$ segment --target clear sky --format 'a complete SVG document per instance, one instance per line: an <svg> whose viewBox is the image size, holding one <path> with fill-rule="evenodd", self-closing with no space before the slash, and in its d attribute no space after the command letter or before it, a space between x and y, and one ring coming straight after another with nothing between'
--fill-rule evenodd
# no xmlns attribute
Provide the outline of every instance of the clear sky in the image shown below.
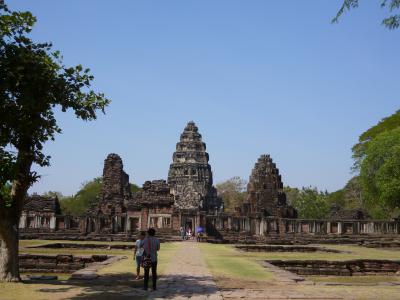
<svg viewBox="0 0 400 300"><path fill-rule="evenodd" d="M269 152L279 168L284 184L298 187L312 185L324 190L333 191L342 187L351 176L351 148L362 132L399 108L400 30L390 31L379 25L386 12L379 7L379 1L361 1L361 7L344 15L339 24L332 25L330 21L340 6L341 0L318 1L218 0L186 1L141 1L15 0L7 1L11 9L30 10L39 18L32 35L36 41L51 41L63 54L66 65L80 64L91 69L95 79L95 89L103 92L113 101L107 110L107 114L94 122L86 123L75 119L72 113L58 114L59 123L64 132L46 145L45 152L52 156L51 167L37 169L43 178L31 188L30 192L59 191L66 195L74 194L83 182L101 174L104 160L108 153L115 152L123 158L125 171L129 174L132 182L142 185L145 180L166 178L176 143L187 121L195 121L207 145L215 183L236 176L247 179L258 157Z"/></svg>

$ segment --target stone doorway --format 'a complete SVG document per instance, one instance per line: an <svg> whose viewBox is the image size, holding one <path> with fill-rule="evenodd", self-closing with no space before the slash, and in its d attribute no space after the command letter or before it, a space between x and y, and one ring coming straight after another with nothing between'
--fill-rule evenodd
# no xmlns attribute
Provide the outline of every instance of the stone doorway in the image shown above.
<svg viewBox="0 0 400 300"><path fill-rule="evenodd" d="M185 230L186 231L191 230L191 232L194 232L196 228L195 229L196 224L195 223L195 219L194 217L186 216L182 216L182 225L181 225Z"/></svg>
<svg viewBox="0 0 400 300"><path fill-rule="evenodd" d="M130 218L130 230L133 232L139 230L139 218Z"/></svg>

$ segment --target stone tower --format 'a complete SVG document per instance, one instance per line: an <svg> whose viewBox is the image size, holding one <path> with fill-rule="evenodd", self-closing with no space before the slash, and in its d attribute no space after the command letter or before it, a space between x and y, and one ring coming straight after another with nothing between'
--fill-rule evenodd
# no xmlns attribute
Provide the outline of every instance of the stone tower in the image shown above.
<svg viewBox="0 0 400 300"><path fill-rule="evenodd" d="M168 183L172 193L175 197L175 206L181 209L199 209L207 211L218 209L222 204L220 198L218 198L216 190L213 186L213 181L211 167L209 163L209 156L206 150L206 146L202 139L202 135L198 132L198 128L193 121L189 121L180 137L180 141L176 145L176 150L173 155L173 161L170 167L168 175Z"/></svg>
<svg viewBox="0 0 400 300"><path fill-rule="evenodd" d="M101 200L110 204L124 204L131 196L130 186L129 181L129 175L123 171L123 163L121 157L114 153L110 153L107 157L104 162L103 175L103 183L101 193Z"/></svg>
<svg viewBox="0 0 400 300"><path fill-rule="evenodd" d="M250 176L247 191L248 194L247 203L250 207L250 213L262 213L267 216L276 216L285 217L292 214L292 208L288 209L286 201L286 196L283 190L283 185L279 171L272 159L269 155L261 155L254 167Z"/></svg>

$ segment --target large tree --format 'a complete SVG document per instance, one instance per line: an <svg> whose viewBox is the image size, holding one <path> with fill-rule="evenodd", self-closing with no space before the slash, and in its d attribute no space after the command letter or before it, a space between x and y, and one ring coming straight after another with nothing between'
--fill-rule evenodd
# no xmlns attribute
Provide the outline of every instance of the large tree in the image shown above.
<svg viewBox="0 0 400 300"><path fill-rule="evenodd" d="M364 132L360 135L358 143L354 145L352 149L353 155L355 162L353 167L355 171L359 171L361 164L363 160L366 156L366 152L369 146L370 142L374 139L379 135L384 132L390 131L397 128L400 128L400 109L390 116L382 119L379 123L373 126Z"/></svg>
<svg viewBox="0 0 400 300"><path fill-rule="evenodd" d="M394 13L400 9L400 0L380 0L380 7L388 9L390 15L383 19L382 24L390 29L395 29L399 28L400 24L400 13ZM339 19L344 13L347 10L353 9L359 7L359 0L343 0L343 2L335 17L333 18L332 22L337 23Z"/></svg>
<svg viewBox="0 0 400 300"><path fill-rule="evenodd" d="M299 217L309 219L317 219L326 218L329 212L330 208L327 199L328 193L319 191L317 188L308 187L304 187L300 190L293 188L286 187L284 192L289 192L289 200L292 205L297 209Z"/></svg>
<svg viewBox="0 0 400 300"><path fill-rule="evenodd" d="M45 155L43 148L44 143L49 140L54 140L55 134L61 132L55 117L55 109L65 112L70 109L74 112L77 118L87 121L96 119L97 110L103 111L110 101L103 94L94 92L90 88L93 78L88 69L84 69L79 65L75 67L67 67L62 64L60 53L52 50L52 45L48 43L36 43L28 36L37 19L29 12L12 12L0 0L0 192L0 281L20 281L19 273L18 250L18 228L20 215L28 188L39 178L38 174L31 170L33 163L42 166L48 166L50 157Z"/></svg>
<svg viewBox="0 0 400 300"><path fill-rule="evenodd" d="M361 162L360 178L363 190L363 197L367 206L374 217L383 218L390 217L392 212L400 208L400 128L384 132L380 134L370 142L365 154L365 159Z"/></svg>
<svg viewBox="0 0 400 300"><path fill-rule="evenodd" d="M224 203L224 209L227 211L234 211L236 206L241 206L246 197L246 191L245 193L247 183L246 181L237 176L235 176L223 182L216 184L216 187L218 194L222 199Z"/></svg>

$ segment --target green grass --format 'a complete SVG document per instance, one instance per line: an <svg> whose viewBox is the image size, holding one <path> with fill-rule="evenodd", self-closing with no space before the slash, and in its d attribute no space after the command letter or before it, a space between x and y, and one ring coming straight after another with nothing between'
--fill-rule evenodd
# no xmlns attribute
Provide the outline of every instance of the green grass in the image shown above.
<svg viewBox="0 0 400 300"><path fill-rule="evenodd" d="M322 283L326 282L327 283L333 283L358 284L368 284L391 283L400 283L400 277L395 275L391 276L373 275L368 275L366 276L306 276L306 279L312 281Z"/></svg>
<svg viewBox="0 0 400 300"><path fill-rule="evenodd" d="M53 276L57 276L57 280L64 281L64 280L68 280L70 278L71 274L67 273L21 273L21 275L22 277L32 275L38 275Z"/></svg>
<svg viewBox="0 0 400 300"><path fill-rule="evenodd" d="M133 256L132 250L127 259L123 259L118 262L99 270L98 274L111 274L126 273L130 273L134 274L136 271L136 263ZM178 247L177 243L162 243L160 251L158 257L158 265L157 269L159 274L163 275L162 274L169 262L172 257L175 253ZM143 270L140 271L143 272Z"/></svg>
<svg viewBox="0 0 400 300"><path fill-rule="evenodd" d="M244 256L239 252L232 248L231 246L200 243L200 247L207 265L214 276L222 276L237 279L262 281L263 280L269 280L273 279L273 274L269 272L257 262L252 256L248 255Z"/></svg>
<svg viewBox="0 0 400 300"><path fill-rule="evenodd" d="M262 260L329 260L336 261L358 259L377 259L400 260L400 251L394 250L385 250L373 248L369 248L356 245L314 245L316 246L328 248L350 252L351 253L340 253L318 252L305 253L303 252L252 252L238 251L242 256Z"/></svg>

